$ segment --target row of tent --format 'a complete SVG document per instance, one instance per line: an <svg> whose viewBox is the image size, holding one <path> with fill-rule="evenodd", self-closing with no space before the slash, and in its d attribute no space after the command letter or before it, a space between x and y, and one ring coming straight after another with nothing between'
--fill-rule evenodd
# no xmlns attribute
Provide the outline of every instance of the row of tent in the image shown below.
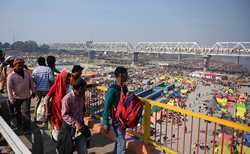
<svg viewBox="0 0 250 154"><path fill-rule="evenodd" d="M216 101L220 106L224 108L224 110L225 112L227 108L228 109L235 107L236 111L235 116L240 118L244 120L245 119L245 115L247 111L246 103L247 99L247 96L245 94L241 94L237 97L234 95L228 95L227 97L223 97L220 95L216 95L215 97Z"/></svg>

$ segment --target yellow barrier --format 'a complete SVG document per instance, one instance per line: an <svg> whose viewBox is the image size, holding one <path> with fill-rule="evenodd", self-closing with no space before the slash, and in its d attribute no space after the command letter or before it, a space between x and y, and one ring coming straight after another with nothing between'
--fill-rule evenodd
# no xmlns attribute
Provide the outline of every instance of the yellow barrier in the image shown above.
<svg viewBox="0 0 250 154"><path fill-rule="evenodd" d="M150 140L146 141L155 147L159 149L161 149L168 153L175 154L177 154L177 152L172 150L171 149L156 143L154 141ZM145 142L145 141L144 140L144 142Z"/></svg>
<svg viewBox="0 0 250 154"><path fill-rule="evenodd" d="M184 109L174 106L166 104L161 103L144 98L139 98L145 103L144 107L143 128L143 139L145 143L148 143L159 149L161 149L167 152L172 154L176 154L178 152L173 151L173 150L154 142L150 138L150 124L151 106L153 105L161 108L164 109L170 110L175 112L180 113L187 116L192 116L192 117L216 123L220 125L226 126L232 128L242 131L250 133L250 127L234 122L213 117L196 112L194 112ZM107 91L107 87L103 86L98 86L97 89L103 92Z"/></svg>
<svg viewBox="0 0 250 154"><path fill-rule="evenodd" d="M150 123L151 105L146 103L144 107L144 111L143 124L143 128L144 130L143 133L144 131L143 140L146 142L144 143L148 143L150 136Z"/></svg>
<svg viewBox="0 0 250 154"><path fill-rule="evenodd" d="M241 124L226 120L221 119L214 117L209 116L196 112L194 112L187 110L174 106L166 104L164 104L147 99L143 98L141 98L145 103L149 103L149 104L157 106L162 108L165 109L171 110L179 113L184 114L188 116L192 116L196 118L201 118L199 119L205 120L216 123L222 125L232 128L247 132L249 132L250 134L250 127Z"/></svg>

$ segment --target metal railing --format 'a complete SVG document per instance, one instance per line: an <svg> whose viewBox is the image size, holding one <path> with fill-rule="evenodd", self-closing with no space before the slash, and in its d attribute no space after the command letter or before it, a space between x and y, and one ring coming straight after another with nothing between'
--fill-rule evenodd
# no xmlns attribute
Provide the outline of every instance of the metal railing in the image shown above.
<svg viewBox="0 0 250 154"><path fill-rule="evenodd" d="M182 154L188 153L193 154L191 153L199 154L197 153L211 154L209 153L222 154L234 153L237 151L241 154L246 153L244 154L250 153L250 148L246 144L245 139L245 135L250 132L250 127L239 123L210 116L198 112L194 112L167 104L158 102L143 98L140 99L145 103L144 107L143 116L136 128L128 131L133 134L142 138L144 142L152 145L156 148L168 153L184 153ZM95 91L98 104L100 110L91 114L101 112L104 98L104 94L108 87L101 86L96 88L97 91ZM151 109L153 106L158 108L157 112L153 112Z"/></svg>
<svg viewBox="0 0 250 154"><path fill-rule="evenodd" d="M5 121L0 115L0 131L2 135L7 142L8 144L16 154L31 154L30 150L27 148L21 140L14 132Z"/></svg>
<svg viewBox="0 0 250 154"><path fill-rule="evenodd" d="M105 92L107 89L107 88L103 86L100 86L96 87L88 88L88 89L85 94L86 98L86 102L85 107L86 105L86 111L87 115L100 115L102 114L103 104L105 93Z"/></svg>
<svg viewBox="0 0 250 154"><path fill-rule="evenodd" d="M233 151L237 149L240 154L249 152L249 148L245 146L244 137L244 133L250 133L250 127L235 122L229 121L206 115L196 112L194 112L170 105L157 102L142 98L145 103L144 120L143 128L144 130L144 141L151 143L157 147L167 152L172 153L197 153L201 152L205 154L208 153L217 153L224 154L233 153ZM153 105L159 107L163 110L156 112L151 115L151 106ZM154 132L151 134L150 122L152 123Z"/></svg>

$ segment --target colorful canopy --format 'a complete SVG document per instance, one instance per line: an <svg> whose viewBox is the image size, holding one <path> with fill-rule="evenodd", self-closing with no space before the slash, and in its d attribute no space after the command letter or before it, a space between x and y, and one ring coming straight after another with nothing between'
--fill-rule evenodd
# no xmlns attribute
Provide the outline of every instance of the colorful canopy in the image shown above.
<svg viewBox="0 0 250 154"><path fill-rule="evenodd" d="M165 75L161 75L163 76L160 76L160 80L166 80L166 76Z"/></svg>
<svg viewBox="0 0 250 154"><path fill-rule="evenodd" d="M234 107L234 103L232 102L228 102L226 106L228 107L226 108L232 109Z"/></svg>
<svg viewBox="0 0 250 154"><path fill-rule="evenodd" d="M245 109L246 111L246 105L242 103L237 103L236 105L236 109Z"/></svg>
<svg viewBox="0 0 250 154"><path fill-rule="evenodd" d="M182 89L179 91L183 94L187 94L188 90L189 89Z"/></svg>
<svg viewBox="0 0 250 154"><path fill-rule="evenodd" d="M231 95L229 95L228 98L229 101L236 102L237 100L237 98L235 96Z"/></svg>
<svg viewBox="0 0 250 154"><path fill-rule="evenodd" d="M226 106L228 100L229 99L225 98L216 97L216 100L218 104L222 106Z"/></svg>

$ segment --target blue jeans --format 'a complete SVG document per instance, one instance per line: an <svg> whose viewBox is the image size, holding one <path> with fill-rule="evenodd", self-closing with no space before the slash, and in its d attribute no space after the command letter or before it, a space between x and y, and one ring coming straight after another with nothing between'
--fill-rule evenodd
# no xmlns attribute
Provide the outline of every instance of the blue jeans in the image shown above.
<svg viewBox="0 0 250 154"><path fill-rule="evenodd" d="M121 125L117 122L114 122L113 127L114 133L115 131L116 138L115 147L113 153L114 154L125 154L126 144L125 136L126 132L126 130L125 129L121 129L120 126Z"/></svg>

